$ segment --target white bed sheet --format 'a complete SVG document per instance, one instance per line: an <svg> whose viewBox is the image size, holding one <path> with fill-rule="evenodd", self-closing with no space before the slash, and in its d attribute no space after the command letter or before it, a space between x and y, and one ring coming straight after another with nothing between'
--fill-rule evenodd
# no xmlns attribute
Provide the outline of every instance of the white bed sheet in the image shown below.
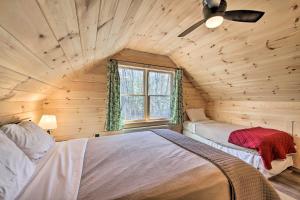
<svg viewBox="0 0 300 200"><path fill-rule="evenodd" d="M23 200L76 200L77 198L81 177L84 157L86 146L88 139L77 139L63 142L57 142L54 147L50 150L44 158L37 163L37 169L30 182L19 195L18 199Z"/></svg>
<svg viewBox="0 0 300 200"><path fill-rule="evenodd" d="M196 140L221 150L227 153L239 158L259 170L264 176L268 178L276 175L280 173L289 167L293 166L293 162L292 155L288 155L285 160L278 160L272 161L271 166L272 164L272 170L267 170L264 166L262 159L255 151L236 146L237 145L223 145L217 142L212 139L208 139L200 136L197 132L202 131L201 128L206 127L203 131L207 132L211 131L218 134L224 134L222 136L227 137L229 131L234 131L244 126L235 125L231 126L224 122L224 127L226 127L224 133L221 130L222 126L221 125L222 123L211 120L208 121L194 122L188 121L184 123L184 127L183 134ZM214 124L217 124L217 127L209 130L207 127L213 127ZM209 122L209 126L204 126L208 124ZM236 129L234 127L236 126Z"/></svg>
<svg viewBox="0 0 300 200"><path fill-rule="evenodd" d="M233 131L246 128L250 128L249 127L233 124L219 122L212 120L204 120L206 121L192 122L188 121L184 122L184 129L210 140L214 141L217 143L222 144L228 147L229 147L246 151L250 151L257 154L257 152L253 150L242 147L229 143L228 140L229 136Z"/></svg>

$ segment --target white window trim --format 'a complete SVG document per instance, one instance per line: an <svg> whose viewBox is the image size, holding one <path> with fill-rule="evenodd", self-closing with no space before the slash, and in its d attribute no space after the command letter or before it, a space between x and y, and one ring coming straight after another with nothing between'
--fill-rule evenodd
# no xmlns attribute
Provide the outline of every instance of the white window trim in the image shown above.
<svg viewBox="0 0 300 200"><path fill-rule="evenodd" d="M150 95L148 95L148 76L149 72L155 72L166 73L171 74L170 93L170 95L151 95L154 96L169 96L171 97L173 85L173 81L175 73L175 69L173 70L155 69L151 69L145 65L144 67L128 65L129 64L119 64L119 68L131 69L144 71L144 93L142 94L119 94L122 96L143 96L144 98L144 119L142 120L125 120L125 127L136 127L140 125L138 124L149 124L154 125L161 124L165 124L169 123L170 119L164 118L150 119L150 105L149 103L150 99Z"/></svg>

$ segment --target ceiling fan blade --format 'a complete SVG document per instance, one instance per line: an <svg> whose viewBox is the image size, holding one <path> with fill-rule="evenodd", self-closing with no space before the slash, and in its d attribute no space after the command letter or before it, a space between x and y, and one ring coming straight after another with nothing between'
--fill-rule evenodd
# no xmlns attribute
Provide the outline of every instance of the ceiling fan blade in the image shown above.
<svg viewBox="0 0 300 200"><path fill-rule="evenodd" d="M227 2L225 0L221 0L217 10L219 12L225 12L227 7Z"/></svg>
<svg viewBox="0 0 300 200"><path fill-rule="evenodd" d="M246 10L233 10L231 11L226 11L224 14L224 18L228 20L242 22L246 22L253 23L258 21L264 14L265 13L260 11Z"/></svg>
<svg viewBox="0 0 300 200"><path fill-rule="evenodd" d="M185 36L197 28L201 25L207 20L204 19L196 23L183 32L179 35L177 36L180 37L184 37Z"/></svg>

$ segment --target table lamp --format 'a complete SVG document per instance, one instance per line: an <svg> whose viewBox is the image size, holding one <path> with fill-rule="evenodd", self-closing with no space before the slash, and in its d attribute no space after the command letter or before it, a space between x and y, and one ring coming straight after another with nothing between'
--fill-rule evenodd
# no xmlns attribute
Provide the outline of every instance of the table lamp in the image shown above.
<svg viewBox="0 0 300 200"><path fill-rule="evenodd" d="M42 128L46 130L47 130L48 133L51 134L51 130L56 129L57 127L57 123L56 116L54 115L43 115L40 120L39 125Z"/></svg>

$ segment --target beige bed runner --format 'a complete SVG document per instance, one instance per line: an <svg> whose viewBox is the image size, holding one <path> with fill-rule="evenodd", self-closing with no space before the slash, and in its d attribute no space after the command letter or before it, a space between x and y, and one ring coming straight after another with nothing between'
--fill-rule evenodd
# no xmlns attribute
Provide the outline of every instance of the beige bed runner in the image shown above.
<svg viewBox="0 0 300 200"><path fill-rule="evenodd" d="M190 138L172 131L165 129L154 129L153 132L162 137L193 153L198 155L208 160L217 166L224 174L227 178L230 184L231 188L231 199L236 200L275 200L280 199L277 193L262 175L256 170L251 166L239 159L207 145L194 140Z"/></svg>

